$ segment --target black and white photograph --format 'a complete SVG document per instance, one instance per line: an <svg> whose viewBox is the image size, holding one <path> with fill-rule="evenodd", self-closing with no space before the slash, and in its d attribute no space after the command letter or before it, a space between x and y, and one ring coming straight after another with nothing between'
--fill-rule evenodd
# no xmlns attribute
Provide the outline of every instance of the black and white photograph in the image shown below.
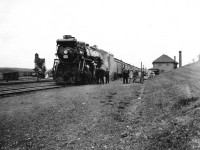
<svg viewBox="0 0 200 150"><path fill-rule="evenodd" d="M0 0L0 150L200 150L200 0L195 0L61 0Z"/></svg>

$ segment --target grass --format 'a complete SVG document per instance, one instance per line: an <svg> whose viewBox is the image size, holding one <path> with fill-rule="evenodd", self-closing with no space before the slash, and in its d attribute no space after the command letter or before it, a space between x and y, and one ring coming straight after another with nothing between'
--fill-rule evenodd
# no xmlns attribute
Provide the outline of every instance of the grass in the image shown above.
<svg viewBox="0 0 200 150"><path fill-rule="evenodd" d="M178 109L182 109L180 108L185 107L189 105L193 102L197 101L199 98L200 97L193 97L189 98L181 98L176 102L175 103L173 106L174 111L175 110Z"/></svg>
<svg viewBox="0 0 200 150"><path fill-rule="evenodd" d="M187 150L200 149L200 115L199 108L200 110L199 92L200 88L199 84L200 76L200 71L197 72L198 68L200 68L200 62L198 62L164 74L157 76L151 80L145 82L145 98L142 103L141 110L143 115L141 121L143 125L141 130L144 134L146 138L143 138L143 144L141 149L154 150Z"/></svg>
<svg viewBox="0 0 200 150"><path fill-rule="evenodd" d="M170 121L170 122L165 129L160 128L158 129L162 131L161 132L157 131L154 134L153 133L149 139L149 144L147 149L151 150L162 149L173 149L187 150L191 148L191 145L188 144L192 141L192 136L196 136L197 135L197 131L199 131L193 123L191 121L189 124L183 125L177 122Z"/></svg>

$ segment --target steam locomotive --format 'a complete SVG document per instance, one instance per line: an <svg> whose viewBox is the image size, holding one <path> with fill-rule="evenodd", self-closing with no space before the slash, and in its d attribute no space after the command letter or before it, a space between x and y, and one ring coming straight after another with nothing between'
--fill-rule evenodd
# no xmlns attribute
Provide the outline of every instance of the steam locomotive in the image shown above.
<svg viewBox="0 0 200 150"><path fill-rule="evenodd" d="M57 51L56 55L57 57L58 58L54 59L53 72L53 78L56 83L61 84L83 84L86 82L90 83L94 83L96 79L95 76L97 68L101 68L103 62L101 58L101 54L97 51L94 50L89 47L89 45L83 42L77 41L76 38L69 35L65 35L64 34L63 39L59 39L55 42L57 42Z"/></svg>

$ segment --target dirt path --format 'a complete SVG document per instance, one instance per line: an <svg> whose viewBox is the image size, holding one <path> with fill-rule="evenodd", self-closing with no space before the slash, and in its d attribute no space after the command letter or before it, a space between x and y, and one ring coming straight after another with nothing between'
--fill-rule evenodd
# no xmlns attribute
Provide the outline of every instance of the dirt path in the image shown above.
<svg viewBox="0 0 200 150"><path fill-rule="evenodd" d="M1 149L64 149L126 149L132 149L137 148L137 144L139 143L139 139L135 138L139 133L137 130L140 122L136 122L140 114L139 107L143 97L142 93L144 88L144 84L130 84L126 85L122 84L122 81L116 81L106 85L91 85L77 86L38 92L15 96L15 97L4 98L0 100L0 145Z"/></svg>

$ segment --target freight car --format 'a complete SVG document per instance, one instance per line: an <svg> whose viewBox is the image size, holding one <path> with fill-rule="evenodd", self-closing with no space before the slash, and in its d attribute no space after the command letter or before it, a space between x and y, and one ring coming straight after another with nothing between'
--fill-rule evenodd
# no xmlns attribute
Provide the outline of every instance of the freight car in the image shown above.
<svg viewBox="0 0 200 150"><path fill-rule="evenodd" d="M121 78L122 76L122 72L123 68L125 68L129 70L133 70L133 71L137 70L137 67L134 66L123 61L116 58L113 59L115 60L111 63L114 64L111 66L113 66L111 70L112 70L112 72L113 76L117 76L113 78Z"/></svg>
<svg viewBox="0 0 200 150"><path fill-rule="evenodd" d="M19 72L6 72L8 73L3 73L3 80L7 80L5 81L7 82L11 80L19 80Z"/></svg>

